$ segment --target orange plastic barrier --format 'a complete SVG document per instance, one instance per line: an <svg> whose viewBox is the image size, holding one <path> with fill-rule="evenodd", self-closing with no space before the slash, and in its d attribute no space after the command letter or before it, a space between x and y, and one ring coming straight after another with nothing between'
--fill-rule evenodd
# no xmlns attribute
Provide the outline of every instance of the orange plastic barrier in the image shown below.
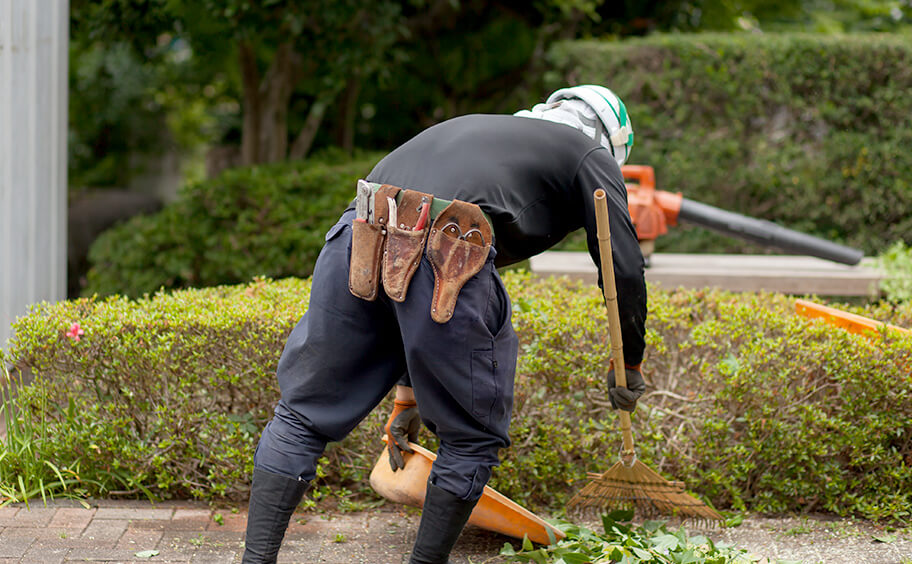
<svg viewBox="0 0 912 564"><path fill-rule="evenodd" d="M850 332L862 335L870 338L879 337L884 328L897 331L905 334L912 335L912 330L906 329L885 323L806 300L798 299L795 304L797 314L810 318L819 318L834 326L842 328Z"/></svg>

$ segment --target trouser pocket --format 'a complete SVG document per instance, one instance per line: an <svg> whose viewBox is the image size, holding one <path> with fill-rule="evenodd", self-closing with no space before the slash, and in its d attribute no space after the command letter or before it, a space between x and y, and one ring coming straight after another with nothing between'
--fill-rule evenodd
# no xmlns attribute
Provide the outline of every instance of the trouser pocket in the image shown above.
<svg viewBox="0 0 912 564"><path fill-rule="evenodd" d="M498 364L495 358L493 349L489 350L477 350L472 352L471 376L472 392L472 414L475 419L486 426L490 424L493 410L500 397L498 387L497 372Z"/></svg>
<svg viewBox="0 0 912 564"><path fill-rule="evenodd" d="M516 348L512 346L513 335L506 336L493 343L492 349L472 350L471 375L472 397L472 417L491 432L499 436L507 437L513 401L513 378L515 371Z"/></svg>

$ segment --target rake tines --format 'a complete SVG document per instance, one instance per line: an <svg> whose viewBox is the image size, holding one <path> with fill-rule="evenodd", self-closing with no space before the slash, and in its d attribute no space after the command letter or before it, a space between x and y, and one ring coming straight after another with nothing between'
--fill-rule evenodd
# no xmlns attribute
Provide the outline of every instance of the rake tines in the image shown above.
<svg viewBox="0 0 912 564"><path fill-rule="evenodd" d="M590 474L591 481L570 500L567 508L571 511L602 510L610 508L636 508L645 518L660 515L671 515L699 521L718 521L723 519L721 515L713 509L684 491L684 483L667 480L639 460L635 460L631 467L619 461L603 474Z"/></svg>

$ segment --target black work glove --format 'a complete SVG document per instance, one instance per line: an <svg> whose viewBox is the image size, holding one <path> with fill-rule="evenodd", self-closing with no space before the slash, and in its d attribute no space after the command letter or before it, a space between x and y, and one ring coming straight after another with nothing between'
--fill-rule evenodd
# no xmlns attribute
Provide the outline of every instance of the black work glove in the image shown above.
<svg viewBox="0 0 912 564"><path fill-rule="evenodd" d="M611 404L614 409L620 409L625 411L632 412L636 409L636 403L638 399L646 390L646 386L638 367L625 367L625 372L627 383L627 388L616 386L614 368L612 364L606 378Z"/></svg>
<svg viewBox="0 0 912 564"><path fill-rule="evenodd" d="M390 466L394 472L405 466L402 451L413 453L413 449L409 446L408 442L416 442L420 425L420 417L415 401L410 402L394 400L394 408L384 429L387 434L387 444Z"/></svg>

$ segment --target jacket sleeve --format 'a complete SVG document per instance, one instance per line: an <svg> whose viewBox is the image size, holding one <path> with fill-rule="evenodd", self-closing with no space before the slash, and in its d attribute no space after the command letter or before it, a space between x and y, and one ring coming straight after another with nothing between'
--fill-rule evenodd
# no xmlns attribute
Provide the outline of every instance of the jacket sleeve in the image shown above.
<svg viewBox="0 0 912 564"><path fill-rule="evenodd" d="M644 271L645 265L634 227L628 212L627 193L619 166L606 149L596 149L589 153L582 162L575 177L576 188L582 196L584 213L583 223L586 231L589 252L599 270L598 277L599 289L603 286L593 194L599 188L603 188L607 194L613 260L618 298L619 315L621 322L625 364L636 365L642 361L645 345L645 323L647 312L647 296Z"/></svg>

